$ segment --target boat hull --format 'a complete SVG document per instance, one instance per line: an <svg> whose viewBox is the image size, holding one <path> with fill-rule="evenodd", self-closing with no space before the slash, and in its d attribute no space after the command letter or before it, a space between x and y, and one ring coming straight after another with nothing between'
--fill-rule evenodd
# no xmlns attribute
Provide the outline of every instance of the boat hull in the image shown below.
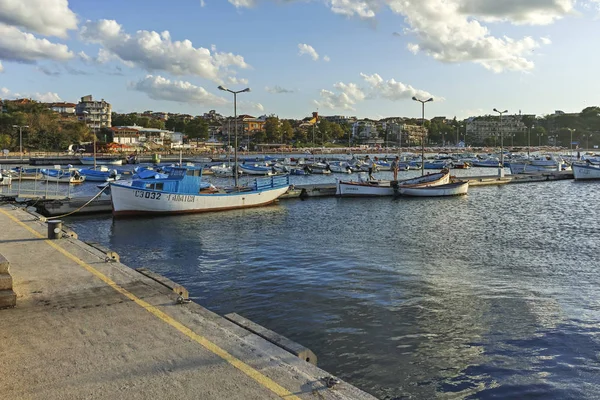
<svg viewBox="0 0 600 400"><path fill-rule="evenodd" d="M123 160L119 159L99 159L97 158L95 164L93 157L90 158L86 157L82 157L80 160L81 164L86 165L119 165L119 166L123 164Z"/></svg>
<svg viewBox="0 0 600 400"><path fill-rule="evenodd" d="M389 181L365 182L344 181L338 180L336 194L343 197L366 197L391 196L395 196L395 187L413 187L434 186L448 184L450 179L450 175L448 171L432 174L396 182Z"/></svg>
<svg viewBox="0 0 600 400"><path fill-rule="evenodd" d="M287 191L290 186L277 187L259 191L255 191L228 193L218 193L191 195L184 195L130 187L118 184L111 184L111 191L113 211L114 216L128 216L150 214L160 215L169 214L198 213L264 206L272 203Z"/></svg>
<svg viewBox="0 0 600 400"><path fill-rule="evenodd" d="M560 170L558 164L552 165L533 165L535 164L516 162L518 163L511 163L510 168L511 174L531 173L542 172L551 172Z"/></svg>
<svg viewBox="0 0 600 400"><path fill-rule="evenodd" d="M571 165L575 180L600 180L600 167L595 165L579 164L575 163Z"/></svg>
<svg viewBox="0 0 600 400"><path fill-rule="evenodd" d="M1 174L0 175L0 186L10 186L12 183L12 177L7 175Z"/></svg>
<svg viewBox="0 0 600 400"><path fill-rule="evenodd" d="M435 197L458 196L467 194L469 184L467 180L466 182L443 184L445 185L422 187L404 187L400 186L398 190L401 196L422 197Z"/></svg>

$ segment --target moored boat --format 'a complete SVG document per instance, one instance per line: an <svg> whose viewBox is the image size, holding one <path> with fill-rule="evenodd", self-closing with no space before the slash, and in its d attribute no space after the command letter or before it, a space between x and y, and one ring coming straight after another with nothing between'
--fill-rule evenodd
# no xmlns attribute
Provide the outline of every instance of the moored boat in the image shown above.
<svg viewBox="0 0 600 400"><path fill-rule="evenodd" d="M123 161L123 160L119 158L109 157L97 157L94 161L94 157L81 157L80 162L84 165L122 165Z"/></svg>
<svg viewBox="0 0 600 400"><path fill-rule="evenodd" d="M170 214L209 212L263 206L272 203L287 191L289 187L289 179L288 175L256 179L253 186L228 189L218 189L201 179L202 174L200 169L186 167L173 167L166 179L142 180L133 180L130 186L114 182L110 183L113 215Z"/></svg>
<svg viewBox="0 0 600 400"><path fill-rule="evenodd" d="M80 174L85 177L86 181L97 182L108 182L118 180L122 177L116 170L110 170L105 166L100 166L95 168L84 168L78 170Z"/></svg>
<svg viewBox="0 0 600 400"><path fill-rule="evenodd" d="M84 182L86 178L80 174L77 170L69 170L47 169L40 169L40 172L43 176L42 181L59 183L70 184L80 184Z"/></svg>
<svg viewBox="0 0 600 400"><path fill-rule="evenodd" d="M6 171L2 170L0 172L0 186L10 186L12 182L12 178L10 174Z"/></svg>
<svg viewBox="0 0 600 400"><path fill-rule="evenodd" d="M242 173L250 175L259 175L263 176L268 175L272 175L274 174L273 169L272 167L257 165L259 164L239 164L239 168Z"/></svg>
<svg viewBox="0 0 600 400"><path fill-rule="evenodd" d="M434 186L408 187L398 186L398 194L402 196L423 197L438 197L453 196L466 195L468 191L469 183L468 181L461 181L457 182L449 183L442 185Z"/></svg>
<svg viewBox="0 0 600 400"><path fill-rule="evenodd" d="M575 180L595 180L600 179L600 165L595 164L578 162L571 165Z"/></svg>
<svg viewBox="0 0 600 400"><path fill-rule="evenodd" d="M438 173L434 173L400 181L390 181L386 180L374 181L346 181L338 180L336 194L343 197L363 197L386 196L393 196L395 193L395 187L405 186L406 187L431 186L443 185L449 183L450 177L449 171L446 169Z"/></svg>

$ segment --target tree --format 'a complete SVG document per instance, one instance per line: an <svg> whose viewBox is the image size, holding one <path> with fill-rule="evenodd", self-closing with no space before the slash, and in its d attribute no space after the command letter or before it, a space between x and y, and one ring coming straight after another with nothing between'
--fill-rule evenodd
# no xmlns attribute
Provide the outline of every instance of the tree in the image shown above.
<svg viewBox="0 0 600 400"><path fill-rule="evenodd" d="M280 122L278 117L273 116L266 118L265 127L265 140L270 143L274 143L280 140Z"/></svg>
<svg viewBox="0 0 600 400"><path fill-rule="evenodd" d="M203 118L197 117L186 124L183 131L188 137L192 139L196 139L207 140L209 136L208 124Z"/></svg>
<svg viewBox="0 0 600 400"><path fill-rule="evenodd" d="M281 127L281 131L282 139L283 143L288 143L293 139L294 135L294 131L291 124L289 120L284 120L282 123Z"/></svg>

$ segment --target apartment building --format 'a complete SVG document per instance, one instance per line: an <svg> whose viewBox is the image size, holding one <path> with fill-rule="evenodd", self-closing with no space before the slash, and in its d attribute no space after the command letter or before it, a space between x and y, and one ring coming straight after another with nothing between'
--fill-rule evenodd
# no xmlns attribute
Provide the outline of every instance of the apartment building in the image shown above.
<svg viewBox="0 0 600 400"><path fill-rule="evenodd" d="M486 116L467 118L466 127L467 136L477 141L482 141L489 137L500 136L500 131L506 137L525 133L528 129L522 120L524 115L504 115L502 118L502 125L500 125L500 118L497 116L488 115Z"/></svg>
<svg viewBox="0 0 600 400"><path fill-rule="evenodd" d="M76 106L75 111L79 121L84 121L89 128L96 132L103 128L111 128L111 105L103 99L100 101L94 101L92 95L88 95L81 98L80 102Z"/></svg>

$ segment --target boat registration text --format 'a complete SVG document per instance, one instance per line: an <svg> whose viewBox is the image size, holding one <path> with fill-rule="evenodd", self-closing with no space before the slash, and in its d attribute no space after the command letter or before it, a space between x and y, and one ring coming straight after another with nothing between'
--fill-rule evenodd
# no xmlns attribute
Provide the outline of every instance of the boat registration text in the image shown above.
<svg viewBox="0 0 600 400"><path fill-rule="evenodd" d="M190 195L166 194L164 194L166 201L179 202L194 202L196 196ZM134 196L138 198L143 198L157 200L161 200L163 197L163 193L151 192L139 190L134 191Z"/></svg>

